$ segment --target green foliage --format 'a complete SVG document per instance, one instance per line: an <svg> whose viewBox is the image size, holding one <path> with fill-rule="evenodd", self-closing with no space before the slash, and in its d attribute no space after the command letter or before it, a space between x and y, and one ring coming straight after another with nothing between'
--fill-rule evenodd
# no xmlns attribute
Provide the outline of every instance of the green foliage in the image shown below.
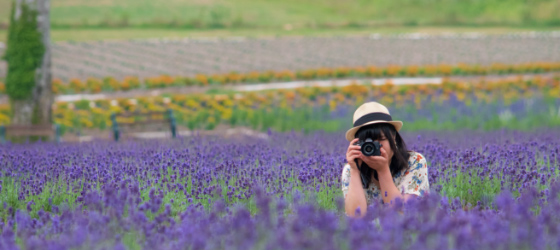
<svg viewBox="0 0 560 250"><path fill-rule="evenodd" d="M6 204L7 208L11 207L13 210L6 209L0 210L0 221L6 221L6 218L12 218L15 214L15 210L26 210L28 203L31 210L30 214L34 217L37 217L37 212L42 209L43 211L52 212L53 205L59 207L64 206L72 209L76 204L76 200L80 193L82 187L78 187L78 189L71 185L67 185L64 181L53 182L49 182L44 185L41 193L28 196L25 200L20 200L18 197L18 191L22 184L20 181L13 178L4 177L0 179L2 185L2 189L0 192L0 203Z"/></svg>
<svg viewBox="0 0 560 250"><path fill-rule="evenodd" d="M474 206L479 200L485 206L490 206L495 196L502 191L502 187L500 183L502 176L497 176L491 180L487 177L482 178L477 176L477 173L473 170L469 170L465 173L457 170L452 176L449 181L442 184L442 192L448 197L450 202L455 197L459 197L464 205L470 204Z"/></svg>
<svg viewBox="0 0 560 250"><path fill-rule="evenodd" d="M45 52L45 47L41 39L41 34L38 29L38 25L36 20L37 16L37 12L31 9L24 3L22 3L21 11L21 15L16 21L15 14L15 4L12 5L11 23L8 36L7 47L4 58L8 64L8 70L6 80L6 93L13 99L17 99L22 100L31 97L32 91L35 85L36 70L41 64L42 59Z"/></svg>
<svg viewBox="0 0 560 250"><path fill-rule="evenodd" d="M358 29L374 25L380 26L397 25L412 27L427 25L446 25L450 26L471 25L529 25L558 26L560 22L559 14L560 4L557 0L540 0L536 1L516 0L387 0L372 1L368 0L341 1L331 0L270 0L266 1L238 0L223 1L219 0L189 1L137 0L102 1L72 0L68 1L52 1L52 26L58 29L72 29L77 27L100 28L120 28L124 27L155 28L207 29L224 28L280 28L287 24L322 29L339 28ZM6 1L0 1L0 22L7 22L8 17Z"/></svg>
<svg viewBox="0 0 560 250"><path fill-rule="evenodd" d="M462 206L474 206L480 201L481 205L487 207L494 207L493 201L496 195L507 189L512 190L513 197L519 197L520 194L518 188L523 187L524 181L516 182L510 177L504 177L504 173L498 173L491 178L487 176L485 177L479 177L477 169L469 169L465 170L458 169L446 171L443 175L450 178L441 178L441 182L434 184L443 186L440 194L447 196L449 203L456 197L460 198ZM553 181L548 181L545 183L541 183L536 186L539 191L549 188ZM538 164L546 166L548 169L552 165L551 161L542 158L537 160ZM560 174L557 170L554 175L556 177ZM540 211L540 207L537 207L535 212ZM491 169L496 166L487 166ZM502 180L504 180L502 185Z"/></svg>

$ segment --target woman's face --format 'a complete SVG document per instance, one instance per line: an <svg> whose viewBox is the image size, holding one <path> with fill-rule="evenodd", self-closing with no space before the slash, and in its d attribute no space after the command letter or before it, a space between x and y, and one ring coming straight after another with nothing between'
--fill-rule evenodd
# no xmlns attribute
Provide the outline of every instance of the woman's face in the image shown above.
<svg viewBox="0 0 560 250"><path fill-rule="evenodd" d="M378 140L377 141L381 144L383 149L386 151L388 158L389 162L390 162L394 154L393 150L391 148L389 141L381 131L381 138ZM361 165L362 164L362 160L360 159L358 159L358 163ZM395 139L395 136L393 136L393 141L397 141Z"/></svg>

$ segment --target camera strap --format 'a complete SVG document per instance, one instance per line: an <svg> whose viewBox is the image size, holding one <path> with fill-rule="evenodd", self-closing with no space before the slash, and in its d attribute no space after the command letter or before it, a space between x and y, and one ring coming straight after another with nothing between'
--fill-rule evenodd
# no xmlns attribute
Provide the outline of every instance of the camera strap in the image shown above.
<svg viewBox="0 0 560 250"><path fill-rule="evenodd" d="M355 162L357 167L360 172L360 174L362 185L364 189L368 188L369 185L368 184L364 176L364 174L361 167L358 163L357 159L354 159Z"/></svg>

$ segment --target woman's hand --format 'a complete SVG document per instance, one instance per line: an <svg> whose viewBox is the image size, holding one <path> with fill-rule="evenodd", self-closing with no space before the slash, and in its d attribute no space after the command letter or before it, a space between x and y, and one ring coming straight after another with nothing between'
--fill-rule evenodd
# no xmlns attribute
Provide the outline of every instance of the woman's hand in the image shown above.
<svg viewBox="0 0 560 250"><path fill-rule="evenodd" d="M361 156L363 156L360 149L360 146L356 145L353 145L360 139L356 138L350 142L350 144L347 150L346 159L350 166L352 170L357 170L357 165L356 167L355 159L360 159Z"/></svg>
<svg viewBox="0 0 560 250"><path fill-rule="evenodd" d="M381 154L380 156L366 156L362 154L361 153L359 158L367 164L370 168L374 169L378 172L381 172L389 170L389 164L387 152L381 146L380 150Z"/></svg>

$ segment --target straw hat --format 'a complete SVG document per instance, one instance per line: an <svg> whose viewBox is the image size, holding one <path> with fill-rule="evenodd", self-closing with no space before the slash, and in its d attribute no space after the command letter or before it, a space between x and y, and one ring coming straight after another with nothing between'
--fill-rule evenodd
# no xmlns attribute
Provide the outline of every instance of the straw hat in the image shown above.
<svg viewBox="0 0 560 250"><path fill-rule="evenodd" d="M391 116L387 108L383 105L379 103L375 102L368 102L361 105L355 112L353 116L353 128L349 129L346 133L346 139L351 142L355 137L355 133L362 127L367 125L381 123L385 123L392 124L395 128L397 132L402 128L403 124L401 121L393 121Z"/></svg>

